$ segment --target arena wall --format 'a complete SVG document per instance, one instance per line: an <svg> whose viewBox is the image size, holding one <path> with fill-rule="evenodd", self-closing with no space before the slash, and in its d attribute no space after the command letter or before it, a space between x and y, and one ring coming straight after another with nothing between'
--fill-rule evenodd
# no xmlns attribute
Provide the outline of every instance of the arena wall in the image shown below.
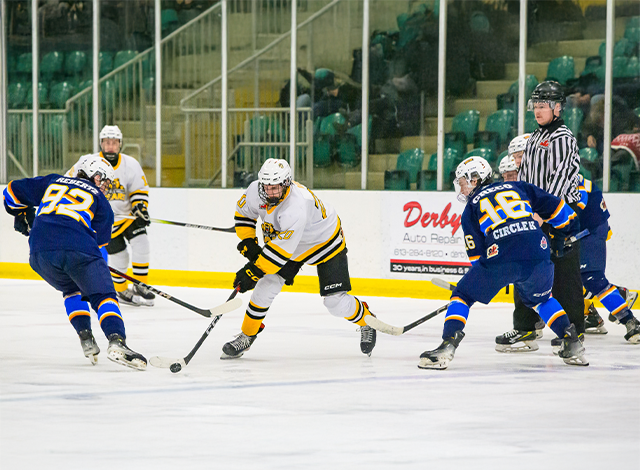
<svg viewBox="0 0 640 470"><path fill-rule="evenodd" d="M334 207L341 219L349 251L349 262L354 290L363 295L379 295L426 298L447 298L447 292L432 286L428 281L434 275L453 281L459 279L467 265L459 218L464 206L456 200L453 192L405 192L316 190L315 194L324 202ZM178 285L198 287L230 287L235 272L243 265L244 259L236 252L237 237L233 234L186 228L155 223L148 228L152 246L150 282L159 285ZM234 204L244 192L239 189L189 189L151 188L150 215L155 218L222 227L233 227ZM606 201L612 215L610 220L613 236L608 245L608 277L611 281L636 290L640 289L640 239L639 235L640 194L606 194ZM0 217L0 278L37 278L28 265L28 240L13 230L13 219L3 211ZM316 292L318 288L314 267L305 266L291 290Z"/></svg>

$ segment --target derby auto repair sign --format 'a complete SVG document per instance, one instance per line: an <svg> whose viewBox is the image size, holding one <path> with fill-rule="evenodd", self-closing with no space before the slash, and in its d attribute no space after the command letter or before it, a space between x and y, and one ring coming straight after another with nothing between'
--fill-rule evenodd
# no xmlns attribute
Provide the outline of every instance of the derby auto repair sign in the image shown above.
<svg viewBox="0 0 640 470"><path fill-rule="evenodd" d="M385 212L388 222L385 247L391 278L423 279L425 275L450 275L459 277L466 273L470 267L464 244L464 236L461 225L461 216L464 206L456 200L454 193L426 193L397 193L385 194Z"/></svg>

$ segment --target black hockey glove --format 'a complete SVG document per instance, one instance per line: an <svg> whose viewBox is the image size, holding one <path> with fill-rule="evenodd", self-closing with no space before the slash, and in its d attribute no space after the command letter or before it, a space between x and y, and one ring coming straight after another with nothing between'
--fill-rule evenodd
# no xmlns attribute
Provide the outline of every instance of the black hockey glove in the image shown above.
<svg viewBox="0 0 640 470"><path fill-rule="evenodd" d="M557 258L561 258L570 251L571 251L572 247L571 245L565 247L565 239L564 235L560 232L551 229L549 233L550 240L550 244L551 256Z"/></svg>
<svg viewBox="0 0 640 470"><path fill-rule="evenodd" d="M143 226L149 226L151 222L147 208L145 204L140 201L132 206L132 213L135 217L139 219Z"/></svg>
<svg viewBox="0 0 640 470"><path fill-rule="evenodd" d="M35 218L35 211L34 207L28 207L28 208L14 216L14 229L19 232L28 237Z"/></svg>
<svg viewBox="0 0 640 470"><path fill-rule="evenodd" d="M257 238L248 238L241 241L237 246L237 248L241 255L248 259L251 262L255 262L262 251L261 247L259 246Z"/></svg>
<svg viewBox="0 0 640 470"><path fill-rule="evenodd" d="M259 280L266 274L253 263L249 262L241 269L237 272L234 280L233 287L240 286L239 292L243 293L254 288Z"/></svg>

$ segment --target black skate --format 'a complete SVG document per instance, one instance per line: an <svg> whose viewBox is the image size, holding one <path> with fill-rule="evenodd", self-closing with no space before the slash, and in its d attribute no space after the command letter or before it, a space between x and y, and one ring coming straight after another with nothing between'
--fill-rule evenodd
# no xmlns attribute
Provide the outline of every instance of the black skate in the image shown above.
<svg viewBox="0 0 640 470"><path fill-rule="evenodd" d="M107 357L112 361L125 366L138 370L145 370L147 366L147 361L145 357L138 353L132 350L126 345L125 338L116 333L114 333L108 336L109 344L107 352Z"/></svg>
<svg viewBox="0 0 640 470"><path fill-rule="evenodd" d="M536 331L525 331L514 329L496 337L496 351L508 353L509 352L525 352L538 350L539 347L535 340L537 339L537 335Z"/></svg>
<svg viewBox="0 0 640 470"><path fill-rule="evenodd" d="M135 294L133 289L131 287L121 292L117 292L117 296L119 304L122 304L134 306L141 306L143 303L142 299L139 295Z"/></svg>
<svg viewBox="0 0 640 470"><path fill-rule="evenodd" d="M78 333L80 340L81 345L85 356L89 359L92 365L96 365L98 361L98 357L97 357L100 352L100 350L96 342L91 330L87 329L81 331Z"/></svg>
<svg viewBox="0 0 640 470"><path fill-rule="evenodd" d="M242 332L237 335L235 339L223 345L221 359L231 359L240 358L244 353L244 352L248 351L258 335L249 336Z"/></svg>
<svg viewBox="0 0 640 470"><path fill-rule="evenodd" d="M540 319L536 322L535 327L536 335L536 339L541 339L543 336L543 332L545 325L546 327L544 320Z"/></svg>
<svg viewBox="0 0 640 470"><path fill-rule="evenodd" d="M640 321L636 318L632 316L632 317L625 325L627 332L624 337L628 342L635 344L640 344Z"/></svg>
<svg viewBox="0 0 640 470"><path fill-rule="evenodd" d="M449 338L443 341L439 347L434 350L423 352L420 357L420 361L418 367L422 369L433 369L442 370L446 369L454 357L455 351L461 341L465 336L462 331L456 331L453 338Z"/></svg>
<svg viewBox="0 0 640 470"><path fill-rule="evenodd" d="M155 295L151 291L144 287L139 285L132 285L132 289L134 296L138 296L140 305L153 307L154 303Z"/></svg>
<svg viewBox="0 0 640 470"><path fill-rule="evenodd" d="M360 345L362 353L370 356L375 346L376 342L376 330L370 326L366 325L359 328L361 336L360 341Z"/></svg>
<svg viewBox="0 0 640 470"><path fill-rule="evenodd" d="M590 365L584 356L585 348L580 340L575 328L575 325L572 324L565 329L565 335L562 341L562 348L558 354L563 360L568 365L586 366Z"/></svg>
<svg viewBox="0 0 640 470"><path fill-rule="evenodd" d="M604 321L597 311L592 302L589 307L588 312L585 316L585 334L607 334L608 332L604 325Z"/></svg>

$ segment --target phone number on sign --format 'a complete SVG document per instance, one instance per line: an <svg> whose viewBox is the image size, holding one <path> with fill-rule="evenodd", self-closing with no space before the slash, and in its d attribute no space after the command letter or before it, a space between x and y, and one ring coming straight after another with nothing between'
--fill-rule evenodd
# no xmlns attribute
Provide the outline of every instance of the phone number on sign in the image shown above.
<svg viewBox="0 0 640 470"><path fill-rule="evenodd" d="M413 249L396 248L394 251L394 256L424 257L433 258L443 258L448 257L454 259L466 259L466 251L453 251L435 250Z"/></svg>

